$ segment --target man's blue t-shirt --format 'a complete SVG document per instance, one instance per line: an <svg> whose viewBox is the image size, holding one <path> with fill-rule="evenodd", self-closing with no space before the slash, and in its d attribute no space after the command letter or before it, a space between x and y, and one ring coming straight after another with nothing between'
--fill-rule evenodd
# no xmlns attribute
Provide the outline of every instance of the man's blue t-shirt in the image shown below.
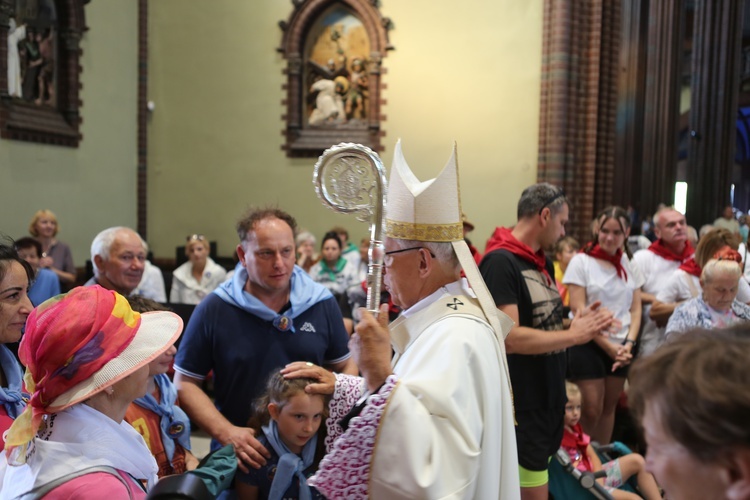
<svg viewBox="0 0 750 500"><path fill-rule="evenodd" d="M330 365L346 360L349 356L348 343L349 337L344 328L342 316L335 299L331 297L314 305L294 319L295 332L290 331L282 332L275 328L272 323L225 302L215 294L209 294L196 308L188 324L177 352L175 363L176 370L189 376L202 379L213 369L216 408L235 426L246 426L251 413L253 400L263 394L269 374L294 361L307 361L320 365Z"/></svg>

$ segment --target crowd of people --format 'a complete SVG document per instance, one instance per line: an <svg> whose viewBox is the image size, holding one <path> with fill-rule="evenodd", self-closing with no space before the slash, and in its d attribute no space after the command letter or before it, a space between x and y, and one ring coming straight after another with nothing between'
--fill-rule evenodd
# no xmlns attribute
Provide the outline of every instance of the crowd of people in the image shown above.
<svg viewBox="0 0 750 500"><path fill-rule="evenodd" d="M237 471L221 474L223 498L549 498L549 462L562 446L580 472L604 471L600 481L615 498L635 498L615 488L632 475L644 498L679 497L692 471L674 471L676 460L708 463L718 477L701 485L716 495L750 499L750 434L744 421L750 409L750 385L742 362L750 353L750 288L745 277L746 253L742 227L722 217L692 244L684 215L671 207L660 208L652 219L653 242L631 254L633 220L623 207L606 207L593 219L591 240L581 244L564 233L572 205L560 188L544 183L529 186L520 196L515 225L495 229L482 254L465 237L474 227L461 211L455 153L438 177L420 183L406 163L398 143L391 173L383 248L371 249L368 237L355 245L344 227L331 228L319 241L280 208L252 208L237 221L237 265L229 271L211 259L208 239L200 233L186 237L185 262L174 270L167 298L161 269L148 262L148 244L132 228L112 227L98 233L90 246L94 277L78 288L69 246L57 239L58 221L48 209L35 213L28 236L0 246L0 429L5 435L0 472L0 498L53 493L71 498L126 493L144 499L160 478L190 474L207 477L189 443L191 422L210 435L213 453L229 450ZM649 451L602 463L589 443L610 441L626 382L637 423L643 426ZM383 251L383 289L379 314L363 309L367 294L368 255ZM177 349L183 320L169 311L168 302L195 305ZM717 411L694 410L703 400ZM22 338L17 355L9 348Z"/></svg>

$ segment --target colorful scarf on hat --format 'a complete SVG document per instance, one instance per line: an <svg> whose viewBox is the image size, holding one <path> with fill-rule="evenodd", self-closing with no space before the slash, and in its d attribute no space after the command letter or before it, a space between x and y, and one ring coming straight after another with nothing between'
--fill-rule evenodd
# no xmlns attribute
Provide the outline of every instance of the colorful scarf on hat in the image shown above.
<svg viewBox="0 0 750 500"><path fill-rule="evenodd" d="M648 249L649 250L659 256L667 260L683 262L695 253L689 241L686 241L685 246L681 254L678 255L671 250L663 243L662 239L659 239L651 244Z"/></svg>
<svg viewBox="0 0 750 500"><path fill-rule="evenodd" d="M601 248L599 244L595 244L589 248L582 249L580 253L585 253L593 258L611 263L615 267L618 278L620 278L627 282L628 278L627 273L622 264L623 249L618 249L614 255L609 254Z"/></svg>
<svg viewBox="0 0 750 500"><path fill-rule="evenodd" d="M0 387L0 402L4 407L8 416L12 419L16 419L23 411L26 405L29 395L23 391L22 381L23 377L23 372L14 355L4 344L0 344L0 364L7 380L7 387Z"/></svg>
<svg viewBox="0 0 750 500"><path fill-rule="evenodd" d="M166 374L159 374L153 378L160 395L159 403L151 393L133 401L138 405L160 416L160 425L162 442L168 461L172 462L175 451L175 440L184 450L190 450L190 422L188 417L182 409L175 404L177 400L177 390Z"/></svg>
<svg viewBox="0 0 750 500"><path fill-rule="evenodd" d="M590 460L586 452L591 438L583 432L580 422L572 427L574 432L569 431L566 425L564 431L561 445L570 456L572 451L575 455L571 456L571 462L575 459L573 457L577 455L581 462L575 467L579 470L593 472Z"/></svg>
<svg viewBox="0 0 750 500"><path fill-rule="evenodd" d="M696 277L700 277L702 270L695 260L694 257L690 257L690 258L683 262L678 268L682 270L691 275Z"/></svg>
<svg viewBox="0 0 750 500"><path fill-rule="evenodd" d="M26 448L40 427L44 416L62 410L49 407L57 398L91 377L107 363L121 354L134 338L141 321L140 314L133 311L124 297L112 291L106 290L96 285L85 289L80 286L67 294L55 296L41 304L31 312L27 321L25 333L19 348L19 357L26 366L24 382L32 397L25 409L15 420L6 437L6 452L11 453L16 446L22 448L14 454L21 461L26 454ZM91 293L97 294L96 307L92 307ZM118 335L105 335L104 331L116 331ZM82 330L83 325L88 331Z"/></svg>
<svg viewBox="0 0 750 500"><path fill-rule="evenodd" d="M534 265L538 271L544 274L547 280L547 285L551 285L552 279L546 267L546 258L542 248L535 252L527 245L521 242L514 237L510 228L498 227L488 241L485 251L485 256L494 250L503 249L507 250L522 259Z"/></svg>
<svg viewBox="0 0 750 500"><path fill-rule="evenodd" d="M348 262L345 258L339 257L333 269L329 267L324 259L320 260L321 267L323 272L328 274L330 280L335 282L337 274L341 273Z"/></svg>
<svg viewBox="0 0 750 500"><path fill-rule="evenodd" d="M298 266L294 266L290 283L290 299L291 307L282 314L272 310L244 289L248 278L247 270L239 263L235 268L235 272L231 280L224 283L212 292L227 303L246 311L266 321L270 321L280 331L295 331L292 320L317 303L333 297L332 293L325 287L313 281L307 273Z"/></svg>
<svg viewBox="0 0 750 500"><path fill-rule="evenodd" d="M269 444L278 455L279 459L269 494L269 500L281 500L296 476L299 480L299 500L311 500L311 492L304 471L313 464L317 442L317 433L304 445L301 456L290 451L280 438L275 420L270 420L269 424L262 427L264 434L268 440Z"/></svg>

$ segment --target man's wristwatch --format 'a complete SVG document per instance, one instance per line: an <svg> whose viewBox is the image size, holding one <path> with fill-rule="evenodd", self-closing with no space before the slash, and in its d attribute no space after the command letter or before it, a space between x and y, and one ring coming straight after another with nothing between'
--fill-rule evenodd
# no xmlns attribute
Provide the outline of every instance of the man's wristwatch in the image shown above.
<svg viewBox="0 0 750 500"><path fill-rule="evenodd" d="M637 340L632 340L634 339L627 338L625 341L626 345L627 343L631 343L633 347L635 347L637 343Z"/></svg>

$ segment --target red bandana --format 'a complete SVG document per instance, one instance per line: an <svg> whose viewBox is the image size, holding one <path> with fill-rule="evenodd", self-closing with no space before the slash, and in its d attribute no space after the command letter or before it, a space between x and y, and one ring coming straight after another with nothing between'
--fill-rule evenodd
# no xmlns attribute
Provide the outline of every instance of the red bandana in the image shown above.
<svg viewBox="0 0 750 500"><path fill-rule="evenodd" d="M516 239L512 234L511 229L507 228L498 227L488 241L485 251L485 255L495 250L501 249L505 249L524 260L534 265L538 271L542 273L546 276L548 285L551 285L553 281L546 267L546 258L542 249L535 252L527 245Z"/></svg>
<svg viewBox="0 0 750 500"><path fill-rule="evenodd" d="M590 444L590 437L583 432L580 422L573 427L574 433L569 431L567 427L565 428L561 445L563 448L570 449L577 449L580 455L580 460L586 471L592 471L592 466L586 452L589 444Z"/></svg>
<svg viewBox="0 0 750 500"><path fill-rule="evenodd" d="M679 268L689 274L700 278L702 270L693 257L691 257L680 265Z"/></svg>
<svg viewBox="0 0 750 500"><path fill-rule="evenodd" d="M649 250L661 257L668 260L683 262L694 254L694 250L689 241L686 241L684 249L680 255L673 253L660 239L650 245Z"/></svg>
<svg viewBox="0 0 750 500"><path fill-rule="evenodd" d="M582 252L586 253L592 257L609 262L616 268L617 276L627 282L627 274L622 264L623 249L618 249L614 255L610 255L602 249L599 244L596 244L588 250L584 249Z"/></svg>

